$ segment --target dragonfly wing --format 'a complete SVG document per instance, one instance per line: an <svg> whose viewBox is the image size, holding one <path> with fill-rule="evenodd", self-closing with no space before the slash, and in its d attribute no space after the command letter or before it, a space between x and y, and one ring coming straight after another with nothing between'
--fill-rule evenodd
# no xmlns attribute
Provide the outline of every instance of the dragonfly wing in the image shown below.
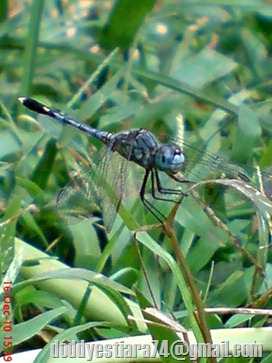
<svg viewBox="0 0 272 363"><path fill-rule="evenodd" d="M108 152L106 157L103 160L103 166L102 177L99 189L99 199L101 200L101 204L103 215L104 223L105 227L108 232L110 231L114 222L121 203L123 198L126 179L127 175L127 171L128 161L116 152Z"/></svg>
<svg viewBox="0 0 272 363"><path fill-rule="evenodd" d="M235 179L243 177L244 173L244 169L238 166L230 163L225 159L221 157L205 151L195 148L181 140L179 140L179 144L182 144L185 157L185 163L183 173L186 179L193 183L198 182L204 180L222 178L222 177L231 178L235 178ZM246 178L246 174L244 177Z"/></svg>
<svg viewBox="0 0 272 363"><path fill-rule="evenodd" d="M61 218L65 220L68 225L75 224L83 220L96 216L100 212L99 203L98 192L97 187L95 183L95 178L97 166L95 166L89 170L74 175L71 180L60 192L57 198L57 211Z"/></svg>
<svg viewBox="0 0 272 363"><path fill-rule="evenodd" d="M77 174L73 176L72 180L61 190L57 198L57 210L59 215L69 225L75 224L85 219L89 219L94 217L98 217L98 214L102 212L105 228L109 233L116 218L117 213L123 198L127 172L128 161L116 152L107 152L100 161L98 165L94 165L92 168Z"/></svg>
<svg viewBox="0 0 272 363"><path fill-rule="evenodd" d="M105 229L109 232L111 229L123 198L127 175L128 161L132 152L133 137L132 133L131 147L128 151L126 157L121 156L118 152L114 151L116 139L111 142L104 150L104 154L99 163L88 171L82 174L77 174L67 186L60 193L57 201L58 205L58 209L62 214L68 214L68 224L76 223L83 218L89 218L95 216L98 211L102 211Z"/></svg>

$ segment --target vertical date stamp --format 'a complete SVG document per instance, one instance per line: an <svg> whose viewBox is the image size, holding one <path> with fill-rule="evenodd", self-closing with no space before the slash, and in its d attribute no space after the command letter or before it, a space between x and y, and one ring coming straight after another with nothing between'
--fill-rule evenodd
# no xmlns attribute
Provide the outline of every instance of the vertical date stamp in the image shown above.
<svg viewBox="0 0 272 363"><path fill-rule="evenodd" d="M2 285L4 294L3 293L2 304L3 310L2 314L4 318L3 325L2 330L3 328L3 346L2 348L3 360L7 362L11 362L12 360L12 345L13 347L12 336L13 325L12 318L12 281L4 281Z"/></svg>

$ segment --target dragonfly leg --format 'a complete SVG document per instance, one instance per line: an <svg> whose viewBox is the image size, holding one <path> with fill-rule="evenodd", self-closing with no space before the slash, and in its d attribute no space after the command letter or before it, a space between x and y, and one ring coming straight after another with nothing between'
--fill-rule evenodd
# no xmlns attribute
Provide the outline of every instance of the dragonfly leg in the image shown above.
<svg viewBox="0 0 272 363"><path fill-rule="evenodd" d="M147 209L162 223L166 219L164 215L154 206L145 198L145 193L146 185L149 177L150 171L151 173L152 192L152 196L154 197L154 193L153 195L155 189L154 186L154 178L153 171L151 170L146 169L145 175L143 181L140 191L140 197L142 202Z"/></svg>
<svg viewBox="0 0 272 363"><path fill-rule="evenodd" d="M157 170L151 171L152 185L152 195L154 199L172 202L176 202L174 201L176 200L165 197L159 196L156 195L156 190L157 189L158 192L165 195L177 195L181 196L186 194L181 191L182 190L165 188L161 185L161 183L158 172ZM156 182L156 188L155 187L155 180ZM154 181L154 177L155 175L155 179Z"/></svg>

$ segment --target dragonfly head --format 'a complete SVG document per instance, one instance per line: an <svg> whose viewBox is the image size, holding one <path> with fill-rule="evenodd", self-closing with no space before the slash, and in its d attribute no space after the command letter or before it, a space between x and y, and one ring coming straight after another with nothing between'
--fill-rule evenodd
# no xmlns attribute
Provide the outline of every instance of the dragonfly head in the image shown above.
<svg viewBox="0 0 272 363"><path fill-rule="evenodd" d="M159 147L156 153L155 158L155 167L159 170L166 172L168 174L175 174L182 170L181 169L185 161L185 158L180 147L174 144L167 144Z"/></svg>

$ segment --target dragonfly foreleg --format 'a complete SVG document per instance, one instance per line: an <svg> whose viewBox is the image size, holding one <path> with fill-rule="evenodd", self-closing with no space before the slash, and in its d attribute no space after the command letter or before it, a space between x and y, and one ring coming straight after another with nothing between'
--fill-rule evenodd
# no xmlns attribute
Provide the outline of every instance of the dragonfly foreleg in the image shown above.
<svg viewBox="0 0 272 363"><path fill-rule="evenodd" d="M143 204L155 217L157 219L162 223L163 223L166 218L156 207L145 198L145 195L146 185L151 171L152 194L153 198L154 183L154 177L152 171L146 169L145 175L144 177L140 191L140 197Z"/></svg>
<svg viewBox="0 0 272 363"><path fill-rule="evenodd" d="M152 188L152 195L154 199L172 202L176 202L174 201L176 200L165 197L159 196L156 195L156 190L161 194L170 195L177 195L181 196L182 195L186 195L180 190L176 189L164 188L161 183L158 172L157 170L151 170ZM156 181L156 189L155 188L155 183ZM155 182L154 180L154 175L155 176Z"/></svg>

